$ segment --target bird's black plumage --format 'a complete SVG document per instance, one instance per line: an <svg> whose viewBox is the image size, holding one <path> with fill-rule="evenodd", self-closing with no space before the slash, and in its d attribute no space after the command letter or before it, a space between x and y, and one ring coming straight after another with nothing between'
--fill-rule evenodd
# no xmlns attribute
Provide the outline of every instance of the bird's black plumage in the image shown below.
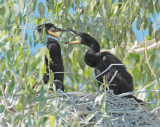
<svg viewBox="0 0 160 127"><path fill-rule="evenodd" d="M89 47L89 49L86 53L84 57L84 60L87 65L94 68L95 70L95 74L96 76L103 72L106 69L112 64L122 64L122 63L117 57L110 53L106 51L104 52L100 52L100 47L96 39L95 39L88 34L86 33L80 33L76 32L71 29L69 29L73 32L79 36L80 36L81 40L79 41L74 41L69 43L72 44L77 44L79 43L85 45ZM133 79L129 72L127 71L125 66L124 65L118 66L114 65L116 66L113 66L106 72L97 78L99 86L102 84L105 76L105 81L108 85L109 82L109 89L114 90L112 91L116 94L120 94L133 91L134 90ZM142 102L142 101L131 95L127 96L127 97L131 98L135 98L138 102ZM113 79L111 82L111 80L115 73L116 73L116 75Z"/></svg>
<svg viewBox="0 0 160 127"><path fill-rule="evenodd" d="M62 58L61 53L61 49L59 44L58 41L50 37L48 37L47 46L51 60L52 61L48 61L48 59L45 55L46 71L45 75L44 73L43 80L46 85L49 80L49 70L51 70L54 74L54 79L53 83L56 85L56 89L60 89L64 91L64 87L63 83L64 79L64 67ZM50 23L45 23L47 24L43 24L35 28L38 30L38 31L40 35L40 38L43 34L43 28L45 28L46 33L49 34L48 30L49 31L51 29L57 31L63 31L63 29L58 28L54 27L56 26ZM55 73L58 72L60 73Z"/></svg>

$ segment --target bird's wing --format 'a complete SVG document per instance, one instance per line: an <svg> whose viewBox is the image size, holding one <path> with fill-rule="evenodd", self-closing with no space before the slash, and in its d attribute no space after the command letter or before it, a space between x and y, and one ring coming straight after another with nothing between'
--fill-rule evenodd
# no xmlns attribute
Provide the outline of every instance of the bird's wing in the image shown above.
<svg viewBox="0 0 160 127"><path fill-rule="evenodd" d="M52 61L57 62L55 61L59 62L58 61L61 57L61 52L60 45L57 43L50 43L52 44L48 44L48 48L50 56Z"/></svg>
<svg viewBox="0 0 160 127"><path fill-rule="evenodd" d="M110 75L110 80L114 80L115 79L124 83L124 84L128 84L128 83L123 76L119 73L117 69L110 69L107 73L111 74ZM108 83L110 82L109 80Z"/></svg>
<svg viewBox="0 0 160 127"><path fill-rule="evenodd" d="M125 65L113 65L108 71L113 75L116 73L115 77L113 78L115 78L123 82L125 83L123 84L127 84L131 82L132 81L132 77L128 72L126 69ZM118 58L111 54L110 54L103 56L103 60L102 60L105 67L108 68L110 65L115 64L122 64L122 63Z"/></svg>
<svg viewBox="0 0 160 127"><path fill-rule="evenodd" d="M122 64L122 62L115 56L111 54L107 54L103 56L103 59L102 59L105 66L108 67L113 64ZM116 69L126 69L125 65L113 65L113 68Z"/></svg>

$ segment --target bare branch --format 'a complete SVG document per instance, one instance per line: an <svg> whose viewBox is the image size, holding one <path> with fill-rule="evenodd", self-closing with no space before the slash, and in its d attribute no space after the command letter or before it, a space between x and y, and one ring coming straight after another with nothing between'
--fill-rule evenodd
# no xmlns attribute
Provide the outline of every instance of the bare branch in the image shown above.
<svg viewBox="0 0 160 127"><path fill-rule="evenodd" d="M145 42L138 42L136 40L134 44L128 43L127 44L127 53L137 53L137 54L145 51L144 44ZM152 49L160 47L160 41L158 42L157 43L155 39L152 40L146 41L146 48L147 52L148 50L152 50ZM104 49L106 50L100 50L103 51L107 51L113 54L115 54L115 49L113 48L111 49L107 49L109 50ZM125 44L123 43L121 43L122 48Z"/></svg>
<svg viewBox="0 0 160 127"><path fill-rule="evenodd" d="M128 51L126 52L131 53L137 53L144 52L145 51L145 47L141 47L145 44L144 43L140 44L142 43L138 43L138 45L133 49L128 49ZM154 41L156 40L150 40L152 41L148 41L148 44L146 41L146 50L151 50L155 48L160 47L160 41L158 42Z"/></svg>
<svg viewBox="0 0 160 127"><path fill-rule="evenodd" d="M157 81L159 82L159 81L156 75L152 69L148 59L148 57L146 45L146 39L145 38L143 28L142 30L144 42L144 51L146 59L146 61L151 72Z"/></svg>

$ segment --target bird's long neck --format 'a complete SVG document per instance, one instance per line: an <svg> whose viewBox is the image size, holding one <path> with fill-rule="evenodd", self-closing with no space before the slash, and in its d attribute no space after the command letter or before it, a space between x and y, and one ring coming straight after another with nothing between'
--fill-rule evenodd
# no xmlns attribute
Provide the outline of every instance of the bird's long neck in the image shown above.
<svg viewBox="0 0 160 127"><path fill-rule="evenodd" d="M91 51L92 50L94 51L92 52L98 53L96 52L100 52L100 48L99 44L96 40L92 40L94 41L89 45Z"/></svg>
<svg viewBox="0 0 160 127"><path fill-rule="evenodd" d="M91 43L92 44L88 46L91 48L86 52L84 59L87 65L91 67L96 67L96 66L99 62L100 61L98 55L97 57L97 53L101 52L100 51L100 47L97 41L93 41L95 42Z"/></svg>
<svg viewBox="0 0 160 127"><path fill-rule="evenodd" d="M54 39L49 37L48 40L47 44L47 48L49 49L50 56L52 60L53 61L55 62L53 63L63 63L61 54L61 50L60 45L57 40Z"/></svg>

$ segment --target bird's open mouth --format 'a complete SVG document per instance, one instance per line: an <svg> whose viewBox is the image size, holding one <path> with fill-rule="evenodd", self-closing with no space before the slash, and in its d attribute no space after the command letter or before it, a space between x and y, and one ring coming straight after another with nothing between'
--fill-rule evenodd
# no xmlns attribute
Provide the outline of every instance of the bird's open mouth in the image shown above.
<svg viewBox="0 0 160 127"><path fill-rule="evenodd" d="M68 29L54 28L50 28L52 29L48 30L48 34L51 36L55 37L59 39L63 39L60 37L56 34L54 33L57 32L61 32L70 31Z"/></svg>
<svg viewBox="0 0 160 127"><path fill-rule="evenodd" d="M51 30L53 29L49 30L48 29L48 34L53 37L55 37L59 39L61 39L61 37L60 37L56 34L54 33L56 32L60 32L56 30Z"/></svg>

